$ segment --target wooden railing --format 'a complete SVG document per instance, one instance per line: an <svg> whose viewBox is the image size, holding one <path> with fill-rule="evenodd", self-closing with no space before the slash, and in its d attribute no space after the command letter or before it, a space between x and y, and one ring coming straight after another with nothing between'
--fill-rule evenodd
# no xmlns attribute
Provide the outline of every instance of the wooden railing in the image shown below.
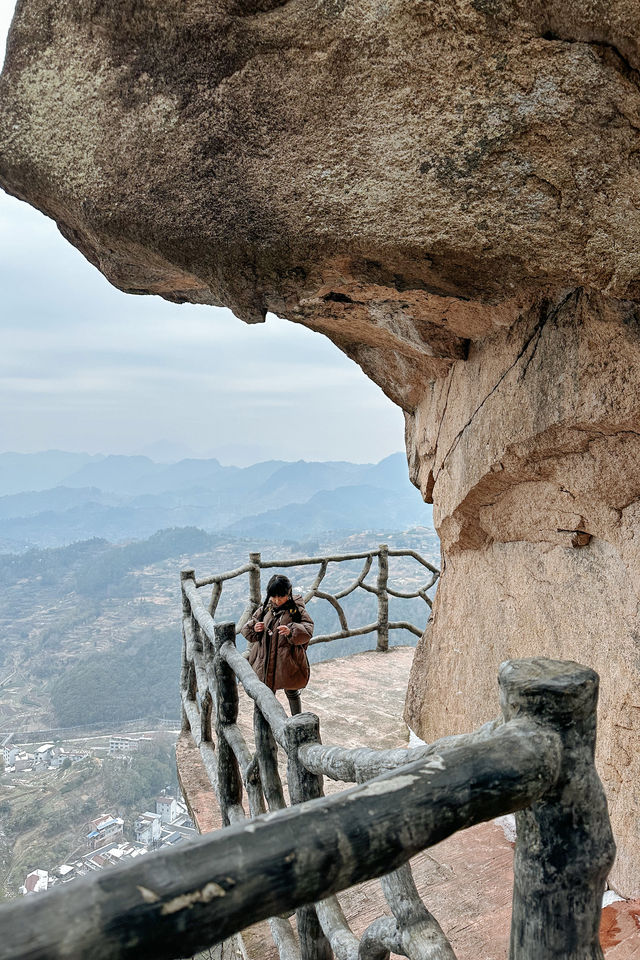
<svg viewBox="0 0 640 960"><path fill-rule="evenodd" d="M201 600L191 571L182 575L184 646L182 674L183 722L197 743L227 826L188 845L146 856L133 863L0 907L0 960L173 960L221 943L248 926L268 918L282 960L384 960L392 952L417 960L455 960L454 948L417 894L408 862L416 853L475 823L516 812L517 832L510 960L603 960L598 938L601 898L615 851L604 794L594 766L598 676L581 665L534 658L503 663L499 676L502 718L469 735L448 737L429 746L391 751L355 750L321 744L318 718L308 713L289 718L270 690L261 683L235 645L236 627L231 623L216 625ZM351 886L379 876L392 916L378 917L358 939L349 928L335 895ZM238 725L238 682L254 702L255 751L246 743ZM357 784L330 797L323 797L325 775ZM277 747L286 752L289 808L278 769ZM286 918L294 909L297 914L298 940Z"/></svg>
<svg viewBox="0 0 640 960"><path fill-rule="evenodd" d="M389 643L389 630L405 629L420 638L425 626L418 626L408 621L389 621L389 596L404 599L422 598L429 610L433 604L428 592L435 586L440 575L440 570L414 550L406 549L390 550L387 544L380 544L376 550L349 554L338 554L319 557L288 558L281 560L263 560L259 552L249 553L249 562L233 570L196 580L197 589L211 585L212 589L208 607L210 615L215 618L225 583L242 576L248 576L248 589L245 609L237 624L238 633L262 600L261 571L265 569L316 566L318 570L311 586L304 594L305 604L315 598L328 602L336 612L340 625L340 631L312 637L311 644L324 643L344 638L377 632L377 651L387 651ZM417 589L409 591L398 590L389 584L389 559L410 557L427 570L429 575ZM377 596L377 621L350 629L345 609L340 601L360 589ZM332 592L322 587L330 565L355 560L364 560L361 572L348 586ZM377 575L375 585L366 581L375 559L377 563Z"/></svg>
<svg viewBox="0 0 640 960"><path fill-rule="evenodd" d="M290 719L271 691L261 683L235 645L236 627L232 624L215 625L201 601L192 571L182 572L184 617L183 720L199 747L226 825L265 814L282 814L286 803L277 763L278 746L286 753L288 790L292 806L311 800L322 822L336 799L323 799L323 778L362 784L383 775L390 779L360 796L386 796L389 806L378 810L379 821L367 807L357 820L337 827L336 844L340 852L349 849L355 835L360 836L351 866L356 876L362 856L368 863L360 880L386 873L381 886L394 918L380 917L359 940L351 931L335 896L316 895L297 911L298 947L289 921L272 915L269 923L282 960L336 957L340 960L374 960L391 952L422 959L453 960L455 954L445 935L418 896L406 855L397 863L370 855L370 848L386 848L385 834L396 815L406 838L414 834L413 816L405 806L404 787L419 783L432 803L430 844L464 826L528 807L519 814L511 953L512 960L600 958L598 939L600 902L614 850L603 791L593 765L598 676L579 665L534 659L506 663L500 673L504 716L471 735L447 738L427 747L381 751L364 748L355 750L321 744L318 717L308 713ZM238 726L238 681L254 704L254 752L247 744ZM289 853L312 870L335 872L335 865L310 851ZM290 870L285 861L269 874L279 888L287 885Z"/></svg>

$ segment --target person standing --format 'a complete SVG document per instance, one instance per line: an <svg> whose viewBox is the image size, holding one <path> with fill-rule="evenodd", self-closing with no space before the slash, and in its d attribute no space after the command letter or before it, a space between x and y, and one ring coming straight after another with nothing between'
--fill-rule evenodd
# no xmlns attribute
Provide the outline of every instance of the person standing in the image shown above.
<svg viewBox="0 0 640 960"><path fill-rule="evenodd" d="M249 643L249 662L260 680L273 691L283 689L288 699L291 715L299 714L302 710L300 691L309 683L310 669L306 652L314 627L313 621L307 612L302 595L293 596L291 582L286 576L275 574L269 581L264 602L256 609L241 631Z"/></svg>

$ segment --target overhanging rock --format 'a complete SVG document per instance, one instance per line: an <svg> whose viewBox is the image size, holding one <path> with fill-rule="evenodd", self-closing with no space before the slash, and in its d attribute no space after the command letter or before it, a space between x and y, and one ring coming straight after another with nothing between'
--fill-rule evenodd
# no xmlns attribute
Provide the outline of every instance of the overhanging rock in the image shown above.
<svg viewBox="0 0 640 960"><path fill-rule="evenodd" d="M600 768L608 789L620 852L613 880L624 893L640 893L639 783L640 664L640 445L638 372L640 277L640 20L632 0L537 0L226 0L222 2L112 0L21 0L0 87L0 183L56 219L63 234L123 291L229 306L249 323L262 320L267 309L326 334L405 410L411 475L434 505L446 563L432 628L418 651L409 713L422 735L473 727L483 718L499 659L538 654L587 662L602 674Z"/></svg>

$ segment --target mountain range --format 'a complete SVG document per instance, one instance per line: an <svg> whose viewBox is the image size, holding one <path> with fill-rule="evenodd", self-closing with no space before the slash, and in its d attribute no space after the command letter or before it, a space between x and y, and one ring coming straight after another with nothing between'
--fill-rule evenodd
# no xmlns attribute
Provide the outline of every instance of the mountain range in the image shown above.
<svg viewBox="0 0 640 960"><path fill-rule="evenodd" d="M0 453L0 552L19 552L30 548L58 546L93 537L102 537L113 542L149 537L160 529L195 525L208 531L239 537L257 536L280 542L330 531L354 531L405 528L418 525L432 528L431 507L424 504L417 490L409 482L405 454L394 454L374 465L345 462L267 461L247 467L222 466L216 459L185 459L172 464L158 463L145 456L108 456L49 451L35 454Z"/></svg>

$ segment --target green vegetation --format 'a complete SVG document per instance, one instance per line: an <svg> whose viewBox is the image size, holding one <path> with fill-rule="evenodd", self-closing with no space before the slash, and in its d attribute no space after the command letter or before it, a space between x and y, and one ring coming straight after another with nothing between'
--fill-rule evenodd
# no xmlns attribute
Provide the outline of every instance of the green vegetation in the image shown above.
<svg viewBox="0 0 640 960"><path fill-rule="evenodd" d="M165 715L169 718L179 719L179 694L178 687L181 657L181 638L178 628L157 628L132 633L125 644L120 644L110 651L86 657L62 673L51 685L49 691L57 725L62 727L86 724L99 721L112 722L124 721L141 717Z"/></svg>
<svg viewBox="0 0 640 960"><path fill-rule="evenodd" d="M64 586L66 590L72 590L82 596L98 600L117 597L135 596L138 584L133 573L143 567L172 557L203 552L221 542L221 536L209 534L195 527L163 529L149 538L124 545L114 545L98 538L78 542L66 547L27 551L22 554L0 554L0 585L7 587L20 581L37 579L41 587Z"/></svg>
<svg viewBox="0 0 640 960"><path fill-rule="evenodd" d="M163 788L177 789L174 748L162 743L144 744L140 753L135 754L130 758L106 758L102 763L102 782L105 800L117 809L130 808L138 812L153 808L154 799Z"/></svg>

